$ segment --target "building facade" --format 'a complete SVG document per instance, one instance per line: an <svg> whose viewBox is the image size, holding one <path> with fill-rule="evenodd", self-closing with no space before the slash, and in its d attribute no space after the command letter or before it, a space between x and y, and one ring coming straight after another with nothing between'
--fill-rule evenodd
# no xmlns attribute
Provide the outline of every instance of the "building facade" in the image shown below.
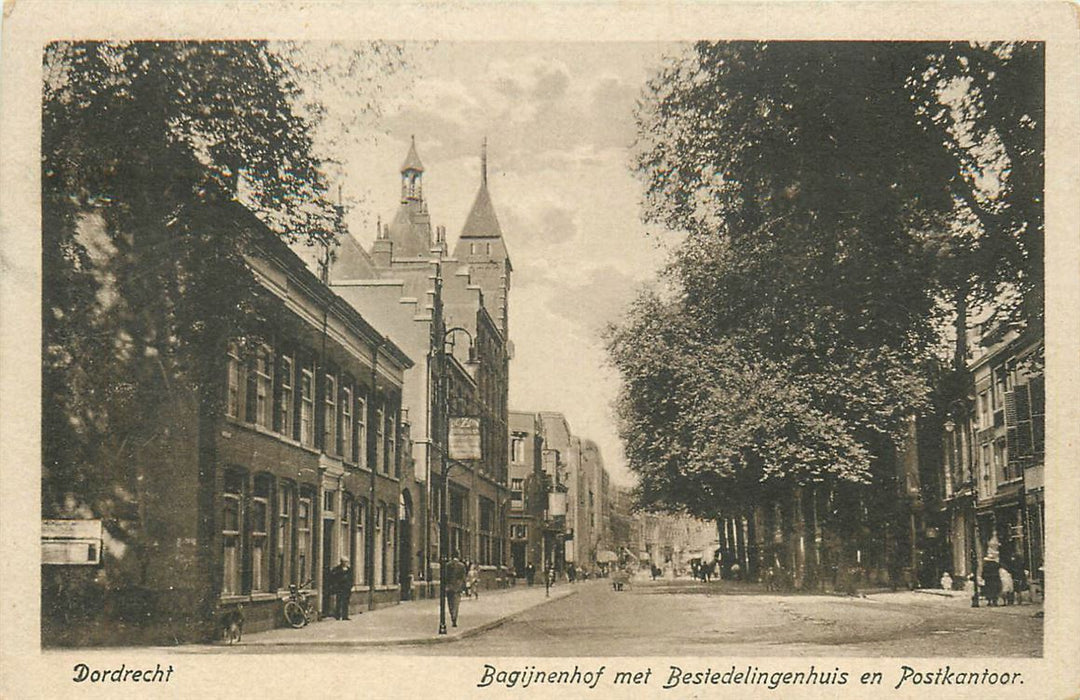
<svg viewBox="0 0 1080 700"><path fill-rule="evenodd" d="M418 595L435 595L441 553L439 521L445 507L449 526L449 548L480 567L483 586L494 586L504 580L503 569L509 562L509 515L510 511L508 382L511 353L508 302L512 267L487 185L486 147L482 156L481 183L452 255L442 226L433 226L424 193L424 168L413 141L401 169L401 199L390 224L378 223L375 241L367 251L348 235L342 240L330 272L331 286L357 309L387 326L387 333L418 361L418 367L406 374L404 393L409 414L418 492L418 514L421 536L414 541L415 584ZM475 460L445 460L448 417L474 418L480 426L481 459ZM444 495L444 468L450 473Z"/></svg>
<svg viewBox="0 0 1080 700"><path fill-rule="evenodd" d="M139 472L138 508L124 528L139 535L132 546L106 537L103 561L92 573L81 567L43 565L43 639L45 644L204 641L217 635L221 616L242 606L246 629L255 631L283 624L281 597L292 584L312 592L323 612L329 610L328 572L342 557L351 560L355 575L353 610L399 601L403 530L400 494L411 479L408 428L401 415L403 373L412 366L411 358L323 284L281 240L234 200L215 203L213 218L223 225L245 228L254 244L245 256L263 295L279 311L273 331L260 338L232 338L208 374L217 377L221 402L203 402L193 389L175 385L162 410L145 418L147 439L129 453ZM90 574L98 585L92 601L82 600L82 625L73 622L65 592L76 578Z"/></svg>
<svg viewBox="0 0 1080 700"><path fill-rule="evenodd" d="M1040 327L1021 333L985 328L975 335L974 352L967 367L965 396L949 405L948 418L944 425L941 478L946 514L945 539L954 581L982 573L982 562L989 557L1010 568L1015 577L1023 576L1041 590L1045 540L1045 381L1043 369L1044 340Z"/></svg>

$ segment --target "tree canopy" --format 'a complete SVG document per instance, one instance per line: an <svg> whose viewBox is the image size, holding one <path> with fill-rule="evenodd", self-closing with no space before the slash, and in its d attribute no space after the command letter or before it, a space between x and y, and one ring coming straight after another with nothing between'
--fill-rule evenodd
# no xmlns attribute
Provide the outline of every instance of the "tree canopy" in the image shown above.
<svg viewBox="0 0 1080 700"><path fill-rule="evenodd" d="M43 506L46 511L86 507L100 517L121 519L136 500L137 484L125 458L134 445L150 438L145 427L170 390L182 384L213 401L215 361L228 337L258 337L270 312L245 261L252 228L224 220L212 205L234 199L243 203L279 235L291 241L327 241L341 229L341 211L330 198L322 160L311 135L320 113L303 88L304 70L287 46L255 41L103 42L54 42L45 48L42 118L43 368ZM354 50L357 58L376 53L366 44ZM75 504L64 503L66 494L77 494ZM394 61L380 54L376 62Z"/></svg>
<svg viewBox="0 0 1080 700"><path fill-rule="evenodd" d="M830 481L871 484L890 462L909 417L926 409L930 386L929 361L939 342L944 300L956 286L944 273L957 257L945 250L964 235L969 249L991 249L1005 229L970 231L972 215L961 186L996 215L1013 207L1001 198L1017 198L1016 216L1034 190L1015 183L996 192L969 174L971 157L987 163L988 153L973 154L985 141L983 120L959 115L977 89L974 77L945 77L949 57L981 48L919 43L701 42L666 64L648 85L639 115L638 168L645 182L644 219L686 234L665 274L666 290L639 299L624 322L608 332L609 352L624 381L618 411L630 467L640 475L639 503L712 517L725 502L743 502L770 484ZM994 263L971 272L991 285L1015 281L1008 266ZM1024 128L1023 158L1042 157ZM1027 49L990 47L990 54L1019 56Z"/></svg>

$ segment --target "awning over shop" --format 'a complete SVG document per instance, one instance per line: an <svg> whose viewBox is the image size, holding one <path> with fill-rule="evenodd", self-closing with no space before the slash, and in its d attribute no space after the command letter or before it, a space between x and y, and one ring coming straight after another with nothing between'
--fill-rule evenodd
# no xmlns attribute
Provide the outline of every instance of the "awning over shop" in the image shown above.
<svg viewBox="0 0 1080 700"><path fill-rule="evenodd" d="M609 550L602 550L597 553L596 560L599 563L609 563L618 561L618 556L613 552Z"/></svg>

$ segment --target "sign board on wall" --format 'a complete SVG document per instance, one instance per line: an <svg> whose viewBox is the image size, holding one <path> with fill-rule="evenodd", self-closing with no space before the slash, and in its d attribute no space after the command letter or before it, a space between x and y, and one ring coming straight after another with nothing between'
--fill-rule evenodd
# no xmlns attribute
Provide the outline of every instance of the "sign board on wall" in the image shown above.
<svg viewBox="0 0 1080 700"><path fill-rule="evenodd" d="M449 458L461 461L482 460L480 422L478 417L450 417L449 422Z"/></svg>
<svg viewBox="0 0 1080 700"><path fill-rule="evenodd" d="M48 565L98 565L101 561L102 539L102 520L46 519L42 521L41 541L42 563Z"/></svg>
<svg viewBox="0 0 1080 700"><path fill-rule="evenodd" d="M562 492L548 492L548 498L549 502L548 506L549 514L552 518L566 515L566 493Z"/></svg>

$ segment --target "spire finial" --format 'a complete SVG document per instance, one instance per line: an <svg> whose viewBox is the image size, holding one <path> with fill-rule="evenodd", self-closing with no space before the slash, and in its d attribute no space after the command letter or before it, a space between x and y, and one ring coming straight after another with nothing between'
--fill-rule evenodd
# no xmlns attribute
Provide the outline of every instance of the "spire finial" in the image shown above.
<svg viewBox="0 0 1080 700"><path fill-rule="evenodd" d="M485 136L482 142L481 165L481 179L482 185L486 187L487 183L487 137Z"/></svg>

